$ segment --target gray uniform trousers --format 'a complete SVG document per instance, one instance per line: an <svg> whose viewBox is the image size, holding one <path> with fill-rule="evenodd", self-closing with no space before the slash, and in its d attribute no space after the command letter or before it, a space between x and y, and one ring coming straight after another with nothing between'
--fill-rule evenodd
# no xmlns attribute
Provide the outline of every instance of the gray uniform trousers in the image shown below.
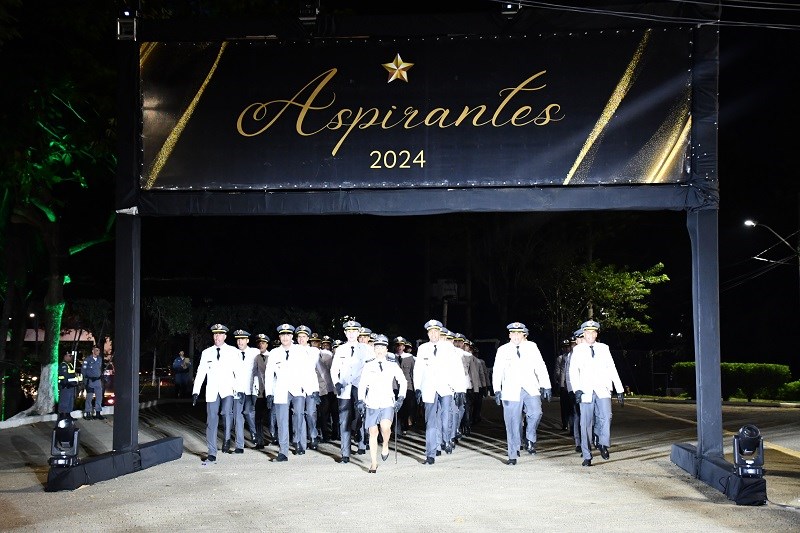
<svg viewBox="0 0 800 533"><path fill-rule="evenodd" d="M252 434L257 434L255 418L255 407L257 399L257 395L249 395L245 394L243 402L243 418Z"/></svg>
<svg viewBox="0 0 800 533"><path fill-rule="evenodd" d="M289 451L289 404L278 404L273 404L272 413L275 418L279 451L283 456L288 456Z"/></svg>
<svg viewBox="0 0 800 533"><path fill-rule="evenodd" d="M435 457L437 449L443 444L446 437L449 442L452 431L452 420L453 396L440 396L437 392L433 403L424 403L426 426L426 457Z"/></svg>
<svg viewBox="0 0 800 533"><path fill-rule="evenodd" d="M294 442L296 447L296 451L304 451L306 446L307 439L307 435L305 422L306 396L293 396L290 392L288 395L292 410L292 442Z"/></svg>
<svg viewBox="0 0 800 533"><path fill-rule="evenodd" d="M584 459L591 459L592 434L596 434L600 445L610 446L611 398L598 398L596 394L592 393L592 403L580 403L580 409L581 441L582 455Z"/></svg>
<svg viewBox="0 0 800 533"><path fill-rule="evenodd" d="M571 423L571 427L576 447L581 445L581 410L580 405L575 403L575 397L574 393L570 392L569 394L571 402L573 407L573 411L572 415L570 419Z"/></svg>
<svg viewBox="0 0 800 533"><path fill-rule="evenodd" d="M451 423L450 436L449 438L451 442L455 439L457 434L460 427L460 423L462 411L462 408L460 408L455 404L454 400L451 407Z"/></svg>
<svg viewBox="0 0 800 533"><path fill-rule="evenodd" d="M313 397L314 396L306 396L305 401L305 413L306 435L314 443L318 437L317 422L317 404ZM301 443L305 446L305 440Z"/></svg>
<svg viewBox="0 0 800 533"><path fill-rule="evenodd" d="M512 401L502 400L503 413L507 437L507 450L509 459L516 459L519 454L521 439L521 430L523 401Z"/></svg>
<svg viewBox="0 0 800 533"><path fill-rule="evenodd" d="M233 402L235 437L235 448L244 448L244 417L243 413L244 405L244 400L239 400L234 398Z"/></svg>
<svg viewBox="0 0 800 533"><path fill-rule="evenodd" d="M339 420L339 424L341 447L341 453L342 457L350 457L351 439L351 431L350 427L353 420L354 408L355 403L354 399L357 399L358 390L356 386L351 386L351 398L347 399L338 398Z"/></svg>
<svg viewBox="0 0 800 533"><path fill-rule="evenodd" d="M217 440L219 425L219 415L221 402L221 398L218 394L217 397L213 402L206 402L207 412L207 419L206 434L208 451L208 455L212 456L216 456L218 451L217 444Z"/></svg>
<svg viewBox="0 0 800 533"><path fill-rule="evenodd" d="M232 396L228 396L221 398L220 410L224 421L224 438L223 443L229 441L231 438L231 434L235 427L234 404L236 404L236 399Z"/></svg>
<svg viewBox="0 0 800 533"><path fill-rule="evenodd" d="M541 400L541 396L530 395L524 388L521 393L521 402L524 406L524 410L526 419L526 439L533 443L537 443L537 429L543 415Z"/></svg>

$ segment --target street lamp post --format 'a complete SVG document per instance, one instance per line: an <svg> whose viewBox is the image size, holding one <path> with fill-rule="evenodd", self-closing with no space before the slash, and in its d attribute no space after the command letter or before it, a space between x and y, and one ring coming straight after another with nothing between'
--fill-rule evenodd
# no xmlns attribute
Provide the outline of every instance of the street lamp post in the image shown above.
<svg viewBox="0 0 800 533"><path fill-rule="evenodd" d="M774 235L789 248L790 248L798 261L798 282L799 284L798 289L800 292L800 243L797 248L790 243L782 236L769 226L751 219L749 219L744 222L745 226L752 227L757 227L755 226L763 227L770 231Z"/></svg>

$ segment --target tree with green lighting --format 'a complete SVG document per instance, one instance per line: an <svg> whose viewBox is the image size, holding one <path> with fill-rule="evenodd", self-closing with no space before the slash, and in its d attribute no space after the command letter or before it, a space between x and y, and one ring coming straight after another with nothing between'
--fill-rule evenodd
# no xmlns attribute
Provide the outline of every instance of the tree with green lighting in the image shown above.
<svg viewBox="0 0 800 533"><path fill-rule="evenodd" d="M13 284L42 301L45 336L40 354L41 371L36 402L25 414L42 414L52 412L57 393L56 384L62 314L65 306L64 285L70 281L66 271L70 255L93 245L110 240L113 212L110 194L114 174L113 125L115 77L111 67L114 63L109 44L113 29L113 3L100 10L98 4L4 2L2 11L6 25L0 33L0 64L5 80L0 86L0 97L5 104L0 111L0 186L4 192L0 209L0 235L12 234L11 227L28 227L36 245L21 249L12 246L10 240L0 237L0 250L5 254L28 254L29 259L40 265L38 278L25 280L25 287L19 287L19 278L6 280L6 288ZM109 193L98 210L97 197L89 193L103 191ZM2 296L8 298L8 288Z"/></svg>

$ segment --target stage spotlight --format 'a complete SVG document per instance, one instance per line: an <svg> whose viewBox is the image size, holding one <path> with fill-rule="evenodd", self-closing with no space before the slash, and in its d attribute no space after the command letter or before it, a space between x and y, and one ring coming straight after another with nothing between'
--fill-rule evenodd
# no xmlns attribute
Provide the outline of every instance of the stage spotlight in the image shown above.
<svg viewBox="0 0 800 533"><path fill-rule="evenodd" d="M52 467L69 467L77 465L79 462L78 457L79 429L75 427L74 420L69 415L58 420L52 434L51 449L51 457L48 462Z"/></svg>
<svg viewBox="0 0 800 533"><path fill-rule="evenodd" d="M734 437L734 463L737 475L741 477L755 478L759 478L763 477L764 471L763 464L763 440L761 436L760 431L756 426L748 424L742 427Z"/></svg>

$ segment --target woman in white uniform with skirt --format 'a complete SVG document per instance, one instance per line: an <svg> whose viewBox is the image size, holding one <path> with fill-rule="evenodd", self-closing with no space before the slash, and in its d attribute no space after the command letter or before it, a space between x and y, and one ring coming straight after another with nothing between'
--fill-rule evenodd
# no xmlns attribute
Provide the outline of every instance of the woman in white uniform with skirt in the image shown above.
<svg viewBox="0 0 800 533"><path fill-rule="evenodd" d="M389 455L389 444L391 432L391 426L396 412L405 400L403 396L395 398L394 387L394 379L399 385L398 390L402 392L406 391L407 381L399 365L386 359L388 342L386 335L377 335L374 342L375 358L368 361L364 364L358 389L358 409L362 411L369 434L369 447L371 459L370 473L377 473L377 467L378 431L382 436L381 460L386 461Z"/></svg>

